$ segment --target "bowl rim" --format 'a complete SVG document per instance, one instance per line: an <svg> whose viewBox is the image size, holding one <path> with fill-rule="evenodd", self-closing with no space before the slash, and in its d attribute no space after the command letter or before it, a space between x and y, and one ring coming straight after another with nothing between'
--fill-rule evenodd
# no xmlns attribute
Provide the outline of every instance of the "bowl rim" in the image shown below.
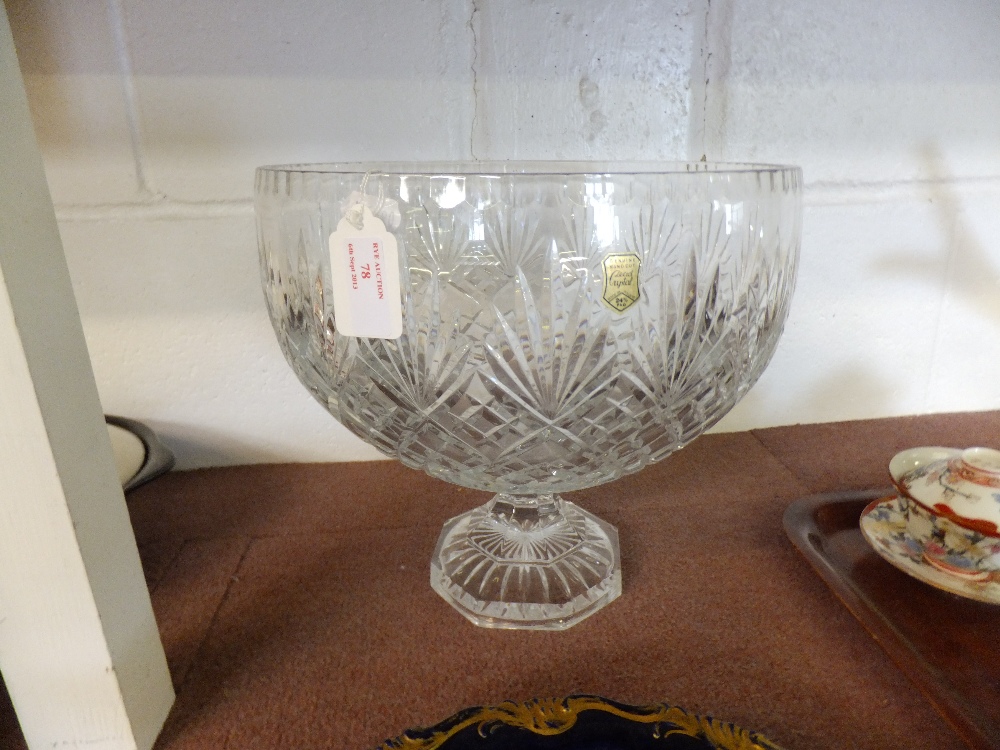
<svg viewBox="0 0 1000 750"><path fill-rule="evenodd" d="M427 177L509 176L514 175L537 176L691 175L707 175L801 173L801 166L744 162L663 161L496 160L484 161L462 160L443 161L383 161L276 164L257 167L257 173L281 173L402 176Z"/></svg>

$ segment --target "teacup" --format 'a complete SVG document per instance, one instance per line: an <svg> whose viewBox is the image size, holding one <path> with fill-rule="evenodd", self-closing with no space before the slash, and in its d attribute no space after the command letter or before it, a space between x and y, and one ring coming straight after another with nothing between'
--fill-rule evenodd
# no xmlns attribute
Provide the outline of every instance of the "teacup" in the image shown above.
<svg viewBox="0 0 1000 750"><path fill-rule="evenodd" d="M1000 451L978 447L964 450L938 447L920 447L901 452L892 459L889 467L893 482L900 496L900 506L906 517L908 534L923 546L925 561L947 572L977 579L988 579L1000 573Z"/></svg>

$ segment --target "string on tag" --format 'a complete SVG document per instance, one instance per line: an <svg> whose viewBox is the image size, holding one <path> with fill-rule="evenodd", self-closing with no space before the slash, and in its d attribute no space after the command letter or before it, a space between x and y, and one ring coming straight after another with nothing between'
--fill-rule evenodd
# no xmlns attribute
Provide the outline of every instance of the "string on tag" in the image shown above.
<svg viewBox="0 0 1000 750"><path fill-rule="evenodd" d="M371 171L366 171L363 177L359 191L353 194L354 202L345 212L345 218L356 230L361 231L364 229L364 208L366 204L366 197L365 193L367 184L371 174Z"/></svg>
<svg viewBox="0 0 1000 750"><path fill-rule="evenodd" d="M353 191L346 201L342 204L343 217L358 231L364 230L364 211L366 207L371 211L372 215L377 216L392 230L399 226L400 214L398 204L394 199L386 199L384 181L378 179L378 191L376 196L367 195L366 190L372 171L367 171L363 177L359 190Z"/></svg>

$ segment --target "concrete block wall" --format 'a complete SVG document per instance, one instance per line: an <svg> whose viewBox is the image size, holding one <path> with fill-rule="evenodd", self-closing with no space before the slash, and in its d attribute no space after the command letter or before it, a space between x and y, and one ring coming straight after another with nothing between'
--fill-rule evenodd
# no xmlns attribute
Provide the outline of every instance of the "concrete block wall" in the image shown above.
<svg viewBox="0 0 1000 750"><path fill-rule="evenodd" d="M365 459L379 455L341 428L298 384L277 349L259 289L251 196L253 168L266 163L403 159L698 159L797 163L804 168L807 187L801 272L791 316L775 359L758 385L717 429L1000 407L1000 69L1000 8L994 0L826 0L362 0L354 3L323 0L6 0L104 409L149 422L177 452L181 468L244 462Z"/></svg>

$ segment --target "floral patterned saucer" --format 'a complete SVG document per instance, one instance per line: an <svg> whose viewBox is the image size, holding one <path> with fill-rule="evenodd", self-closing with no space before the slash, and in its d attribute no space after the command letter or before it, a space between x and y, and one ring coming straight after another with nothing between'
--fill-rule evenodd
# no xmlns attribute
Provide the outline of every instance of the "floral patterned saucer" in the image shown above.
<svg viewBox="0 0 1000 750"><path fill-rule="evenodd" d="M860 527L863 535L881 557L902 571L932 586L960 596L992 604L1000 604L1000 576L993 574L982 581L943 570L940 563L931 563L924 553L924 546L908 533L906 514L899 497L894 496L877 500L869 504L862 513ZM940 550L935 550L935 560L948 559Z"/></svg>

